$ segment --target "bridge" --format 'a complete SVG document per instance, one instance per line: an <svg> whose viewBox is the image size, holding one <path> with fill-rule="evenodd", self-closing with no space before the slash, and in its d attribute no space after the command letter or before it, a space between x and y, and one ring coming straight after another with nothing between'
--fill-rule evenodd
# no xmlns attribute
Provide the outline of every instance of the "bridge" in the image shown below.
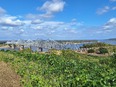
<svg viewBox="0 0 116 87"><path fill-rule="evenodd" d="M70 49L74 50L78 52L87 52L88 49L92 49L90 48L80 48L82 45L83 44L85 43L64 43L49 39L47 40L38 39L36 40L23 40L11 41L7 41L6 44L9 45L10 48L13 49L18 48L20 50L24 50L26 48L30 48L32 51L34 47L35 49L35 51L40 52L44 51L44 49L50 50L51 49L56 49L60 50L65 49Z"/></svg>
<svg viewBox="0 0 116 87"><path fill-rule="evenodd" d="M38 51L41 51L42 53L43 49L63 49L63 44L60 43L54 40L48 40L50 39L46 40L42 40L38 39L39 40L23 40L11 41L7 41L6 44L12 49L19 48L19 50L24 50L22 49L28 48L32 49L32 47L36 47L37 52Z"/></svg>

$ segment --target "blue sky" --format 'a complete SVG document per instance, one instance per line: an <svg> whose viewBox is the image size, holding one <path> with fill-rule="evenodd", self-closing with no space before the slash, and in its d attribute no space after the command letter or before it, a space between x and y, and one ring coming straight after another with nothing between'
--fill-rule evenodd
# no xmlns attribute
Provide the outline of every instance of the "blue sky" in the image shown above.
<svg viewBox="0 0 116 87"><path fill-rule="evenodd" d="M74 1L68 0L0 0L0 40L6 40L25 39L39 39L37 38L46 39L50 39L48 38L55 39L64 40L73 39L71 40L78 39L99 39L116 38L116 0L72 0Z"/></svg>

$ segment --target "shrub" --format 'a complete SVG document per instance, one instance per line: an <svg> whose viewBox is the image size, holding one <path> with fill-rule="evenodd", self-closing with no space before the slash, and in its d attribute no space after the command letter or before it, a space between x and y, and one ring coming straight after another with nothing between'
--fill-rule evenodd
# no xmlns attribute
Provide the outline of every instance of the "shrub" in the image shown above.
<svg viewBox="0 0 116 87"><path fill-rule="evenodd" d="M6 51L3 49L1 49L1 51Z"/></svg>
<svg viewBox="0 0 116 87"><path fill-rule="evenodd" d="M10 50L6 50L6 52L10 52Z"/></svg>
<svg viewBox="0 0 116 87"><path fill-rule="evenodd" d="M68 58L78 58L79 56L76 52L68 49L66 50L62 50L62 53L63 57Z"/></svg>
<svg viewBox="0 0 116 87"><path fill-rule="evenodd" d="M86 52L90 53L94 53L95 52L94 49L90 49Z"/></svg>
<svg viewBox="0 0 116 87"><path fill-rule="evenodd" d="M110 46L110 44L107 44L99 42L100 43L97 43L85 44L81 47L83 48L88 48L97 47Z"/></svg>
<svg viewBox="0 0 116 87"><path fill-rule="evenodd" d="M99 48L99 53L102 54L108 53L108 50L105 48Z"/></svg>
<svg viewBox="0 0 116 87"><path fill-rule="evenodd" d="M114 47L113 52L116 53L116 48L115 49Z"/></svg>
<svg viewBox="0 0 116 87"><path fill-rule="evenodd" d="M116 67L116 54L113 54L111 58L111 67Z"/></svg>
<svg viewBox="0 0 116 87"><path fill-rule="evenodd" d="M23 50L23 52L30 53L33 51L29 48L27 48Z"/></svg>

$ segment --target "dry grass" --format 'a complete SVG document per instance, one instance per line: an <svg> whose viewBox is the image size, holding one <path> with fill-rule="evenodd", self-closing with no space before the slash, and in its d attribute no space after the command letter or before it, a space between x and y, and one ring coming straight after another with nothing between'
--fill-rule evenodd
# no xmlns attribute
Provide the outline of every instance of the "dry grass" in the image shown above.
<svg viewBox="0 0 116 87"><path fill-rule="evenodd" d="M20 77L5 63L4 62L0 62L0 87L21 87L20 84Z"/></svg>

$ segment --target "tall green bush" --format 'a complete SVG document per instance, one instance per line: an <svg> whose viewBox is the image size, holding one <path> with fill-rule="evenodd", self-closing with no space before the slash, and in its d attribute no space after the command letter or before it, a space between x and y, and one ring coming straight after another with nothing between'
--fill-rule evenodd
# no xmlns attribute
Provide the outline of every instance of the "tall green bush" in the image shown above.
<svg viewBox="0 0 116 87"><path fill-rule="evenodd" d="M108 53L108 52L107 48L99 48L99 52L100 54L104 54Z"/></svg>
<svg viewBox="0 0 116 87"><path fill-rule="evenodd" d="M95 52L94 49L90 49L86 52L90 53L94 53Z"/></svg>

